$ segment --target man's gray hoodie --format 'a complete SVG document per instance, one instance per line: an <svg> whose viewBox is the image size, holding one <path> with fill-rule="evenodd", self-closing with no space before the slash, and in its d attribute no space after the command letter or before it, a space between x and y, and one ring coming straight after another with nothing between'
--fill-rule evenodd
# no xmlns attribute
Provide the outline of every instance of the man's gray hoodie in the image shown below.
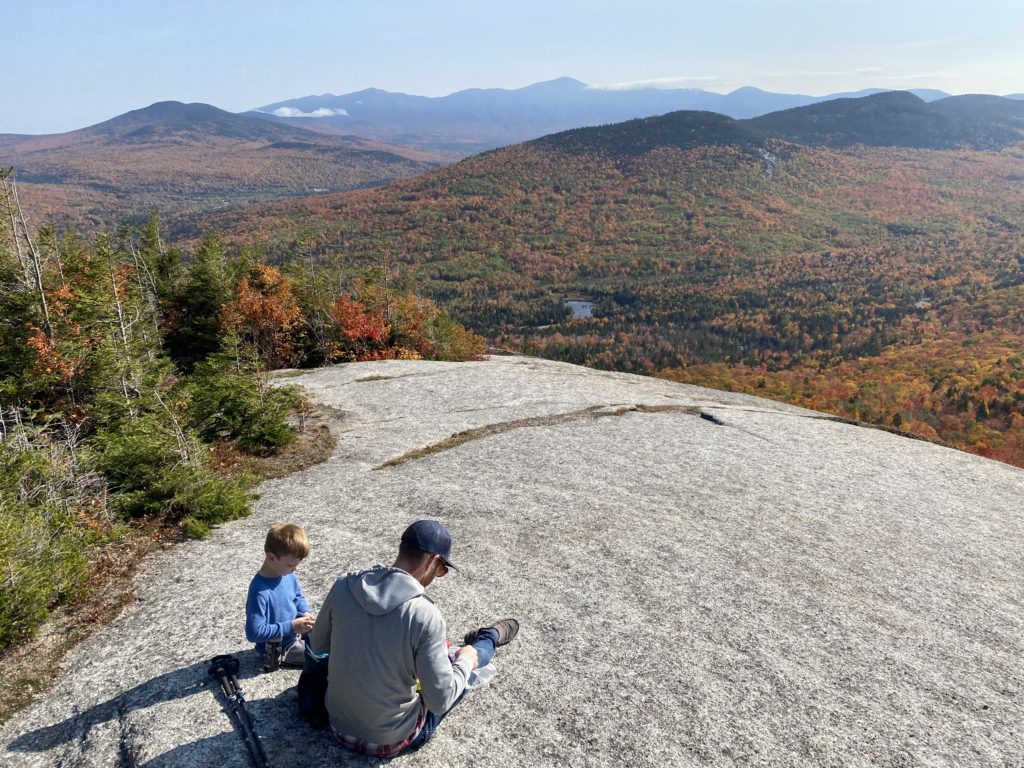
<svg viewBox="0 0 1024 768"><path fill-rule="evenodd" d="M425 596L423 585L403 570L378 565L368 570L346 574L335 582L308 637L314 653L330 652L326 704L333 729L343 734L381 745L401 742L415 730L421 702L433 713L444 713L453 705L465 689L472 667L468 657L450 662L446 644L446 624L437 607ZM421 691L416 693L419 679Z"/></svg>

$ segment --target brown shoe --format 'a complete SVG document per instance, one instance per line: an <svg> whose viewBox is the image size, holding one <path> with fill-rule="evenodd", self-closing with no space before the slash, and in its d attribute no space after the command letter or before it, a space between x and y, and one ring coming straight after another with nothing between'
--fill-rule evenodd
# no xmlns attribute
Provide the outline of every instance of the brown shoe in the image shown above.
<svg viewBox="0 0 1024 768"><path fill-rule="evenodd" d="M464 636L464 645L470 645L478 639L481 632L486 629L492 629L496 631L498 635L498 639L497 646L500 647L508 644L517 634L519 630L519 623L516 619L509 618L501 620L490 626L471 631Z"/></svg>

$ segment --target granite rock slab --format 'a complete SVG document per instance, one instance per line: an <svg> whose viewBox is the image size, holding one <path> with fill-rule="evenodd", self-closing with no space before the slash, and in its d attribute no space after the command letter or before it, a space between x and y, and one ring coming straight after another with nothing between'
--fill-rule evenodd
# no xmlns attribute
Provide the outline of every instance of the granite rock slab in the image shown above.
<svg viewBox="0 0 1024 768"><path fill-rule="evenodd" d="M453 561L463 570L434 582L428 593L446 616L450 639L505 615L519 618L522 632L495 660L497 675L488 687L471 692L424 749L395 761L410 766L1024 766L1024 472L1007 465L757 398L523 357L493 357L477 363L390 361L341 365L287 376L333 413L337 447L328 461L289 477L265 482L253 517L220 526L209 539L177 545L149 557L136 580L136 599L110 625L68 653L51 691L0 729L0 766L114 766L243 768L248 756L206 671L210 656L234 652L242 660L242 682L272 765L359 766L383 762L347 752L297 717L294 669L262 674L242 631L247 583L260 565L266 528L285 519L305 526L313 546L298 575L315 608L340 574L393 559L400 531L420 516L441 519L454 534Z"/></svg>

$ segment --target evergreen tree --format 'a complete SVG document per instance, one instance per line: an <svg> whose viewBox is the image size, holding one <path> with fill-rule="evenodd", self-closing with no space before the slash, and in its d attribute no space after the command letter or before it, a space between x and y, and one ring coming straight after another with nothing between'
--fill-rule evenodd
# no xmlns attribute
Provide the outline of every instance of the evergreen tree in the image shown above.
<svg viewBox="0 0 1024 768"><path fill-rule="evenodd" d="M197 363L220 349L222 307L232 298L233 285L228 269L228 263L224 247L216 237L208 236L203 239L184 278L167 288L167 298L165 346L168 355L183 372L190 373Z"/></svg>

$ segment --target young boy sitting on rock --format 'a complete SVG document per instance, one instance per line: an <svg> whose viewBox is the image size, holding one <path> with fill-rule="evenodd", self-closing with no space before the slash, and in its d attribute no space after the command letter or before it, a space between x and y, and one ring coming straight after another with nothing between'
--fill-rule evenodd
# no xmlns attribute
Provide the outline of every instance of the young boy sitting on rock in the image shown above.
<svg viewBox="0 0 1024 768"><path fill-rule="evenodd" d="M314 627L315 618L296 578L295 571L310 550L306 533L298 525L284 523L272 526L265 540L265 558L262 566L249 585L246 607L246 639L255 644L257 652L263 655L267 672L281 665L302 666L305 653L304 635Z"/></svg>

